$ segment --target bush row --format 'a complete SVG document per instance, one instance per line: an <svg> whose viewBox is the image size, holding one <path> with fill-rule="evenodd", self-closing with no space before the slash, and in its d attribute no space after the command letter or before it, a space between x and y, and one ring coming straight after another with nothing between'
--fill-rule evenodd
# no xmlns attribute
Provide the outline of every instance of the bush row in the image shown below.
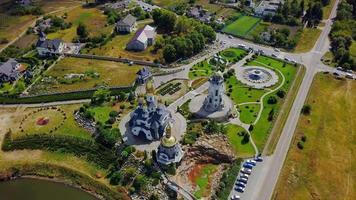
<svg viewBox="0 0 356 200"><path fill-rule="evenodd" d="M181 83L179 82L175 84L173 84L171 83L163 88L159 91L160 95L164 96L165 95L168 93L171 95L180 90L182 88L180 87Z"/></svg>
<svg viewBox="0 0 356 200"><path fill-rule="evenodd" d="M96 90L92 89L94 90L79 91L75 92L61 93L42 95L26 97L10 96L4 96L0 97L0 103L2 104L6 104L27 103L42 103L60 101L73 100L86 99L90 99L93 95ZM135 87L125 87L121 88L114 88L110 89L111 91L111 95L117 95L121 92L130 92L135 89L133 88Z"/></svg>
<svg viewBox="0 0 356 200"><path fill-rule="evenodd" d="M23 136L16 138L11 138L10 132L5 135L4 141L2 146L2 150L7 151L27 149L38 149L52 151L59 151L65 153L71 153L76 156L85 158L87 160L96 164L102 168L108 168L110 165L115 163L116 159L115 155L113 151L107 148L102 145L98 144L93 141L76 137L69 136L51 135L46 134L38 135L29 135Z"/></svg>

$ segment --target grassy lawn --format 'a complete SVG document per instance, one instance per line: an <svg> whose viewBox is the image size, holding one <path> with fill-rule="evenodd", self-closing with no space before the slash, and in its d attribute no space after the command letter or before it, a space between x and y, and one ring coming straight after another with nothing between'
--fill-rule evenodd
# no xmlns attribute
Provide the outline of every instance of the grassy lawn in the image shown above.
<svg viewBox="0 0 356 200"><path fill-rule="evenodd" d="M110 117L109 115L111 111L116 111L120 113L118 117L119 120L121 116L125 116L127 113L131 111L130 106L131 105L127 102L120 102L113 105L111 103L107 103L103 105L92 107L89 108L90 111L94 113L94 118L96 122L100 122L104 124ZM120 107L120 106L124 106L123 109L121 108ZM115 122L113 126L113 127L116 126Z"/></svg>
<svg viewBox="0 0 356 200"><path fill-rule="evenodd" d="M63 40L67 42L72 42L73 38L75 38L77 34L76 33L77 26L81 23L85 24L90 35L91 36L98 36L101 34L105 34L110 35L113 29L113 26L106 26L107 22L106 17L99 9L95 8L89 8L77 7L67 12L68 16L65 22L70 22L73 24L71 28L63 30L58 31L47 35L49 39L61 38ZM64 14L62 12L58 14L60 16Z"/></svg>
<svg viewBox="0 0 356 200"><path fill-rule="evenodd" d="M262 22L260 23L248 33L247 38L252 39L255 37L259 37L260 36L262 32L268 31L268 27L271 26L271 23L267 22Z"/></svg>
<svg viewBox="0 0 356 200"><path fill-rule="evenodd" d="M255 152L253 147L250 142L245 144L242 143L243 137L239 136L238 133L245 130L241 127L233 124L228 124L227 127L227 136L232 147L233 147L234 151L238 157L248 157L253 156Z"/></svg>
<svg viewBox="0 0 356 200"><path fill-rule="evenodd" d="M48 92L64 92L82 90L91 89L101 85L106 85L110 87L125 86L131 85L135 80L137 71L142 67L138 66L128 66L127 64L116 62L86 59L68 57L61 60L45 73L43 79L35 84L29 91L32 94L36 94ZM74 78L76 77L69 78L64 76L71 74L80 74L85 76L81 78Z"/></svg>
<svg viewBox="0 0 356 200"><path fill-rule="evenodd" d="M257 89L250 88L247 86L238 81L235 76L231 76L227 79L225 79L225 84L227 93L236 105L241 103L250 102L258 102L261 97L266 91Z"/></svg>
<svg viewBox="0 0 356 200"><path fill-rule="evenodd" d="M269 121L268 118L270 112L274 112L274 117L276 117L284 101L285 100L276 96L275 92L268 95L263 99L264 103L264 108L262 112L261 116L258 122L256 123L252 132L252 136L258 148L262 150L270 132L273 126L273 121ZM249 65L255 65L259 66L266 67L266 65L278 70L282 73L285 78L285 82L280 89L287 93L290 87L293 82L298 68L290 64L286 64L282 61L277 60L264 56L258 56L257 58L249 63ZM278 100L277 104L268 104L267 101L270 96L275 96ZM279 84L281 84L281 78L280 76Z"/></svg>
<svg viewBox="0 0 356 200"><path fill-rule="evenodd" d="M199 168L196 170L194 170L193 181L194 186L195 184L196 190L194 193L195 197L196 197L199 199L206 196L210 193L211 186L210 182L211 182L212 175L216 172L217 168L217 166L212 164L208 164L204 165L200 165L195 168Z"/></svg>
<svg viewBox="0 0 356 200"><path fill-rule="evenodd" d="M211 76L214 72L214 70L213 65L209 64L207 59L206 61L203 61L194 65L190 70L189 75L189 79L193 80L197 78L203 77L207 77Z"/></svg>
<svg viewBox="0 0 356 200"><path fill-rule="evenodd" d="M247 55L247 51L243 49L237 48L229 48L219 53L223 58L224 58L230 62L237 62L237 61L242 59L243 57Z"/></svg>
<svg viewBox="0 0 356 200"><path fill-rule="evenodd" d="M309 116L301 115L296 129L294 138L290 147L273 199L310 199L314 198L323 199L356 199L355 181L356 173L356 168L354 164L355 156L354 151L356 147L354 130L356 130L356 125L355 121L356 117L355 107L356 97L356 82L351 80L336 80L330 75L318 74L315 78L306 103L311 105L312 110ZM306 136L305 142L303 151L297 147L297 143L301 141L301 136Z"/></svg>
<svg viewBox="0 0 356 200"><path fill-rule="evenodd" d="M247 124L251 124L256 120L260 107L260 105L258 104L247 104L239 106L240 113L240 117L239 117L242 122Z"/></svg>
<svg viewBox="0 0 356 200"><path fill-rule="evenodd" d="M261 20L262 19L250 16L243 16L239 18L234 22L226 26L223 30L223 32L224 32L237 36L243 37L247 35L249 31L257 25Z"/></svg>
<svg viewBox="0 0 356 200"><path fill-rule="evenodd" d="M153 61L156 59L160 60L162 57L160 52L154 53L152 52L153 48L153 46L148 47L146 50L140 52L130 51L129 51L125 49L127 44L131 39L134 36L135 32L128 34L121 34L117 35L109 41L103 46L92 49L83 49L82 52L85 53L97 55L102 55L116 57L128 58L131 59L149 61ZM150 20L146 20L138 22L138 28L140 28L147 24L149 24L153 21L149 19Z"/></svg>
<svg viewBox="0 0 356 200"><path fill-rule="evenodd" d="M54 131L51 134L69 135L89 139L91 139L91 135L84 129L79 126L75 120L73 114L75 110L79 109L81 105L78 104L74 105L56 106L65 112L66 119L63 118L61 113L52 109L39 111L36 113L32 112L38 110L38 108L28 108L23 112L23 116L15 119L14 122L16 125L13 132L13 137L21 136L25 134L49 134L50 129ZM37 125L37 121L41 118L48 118L49 120L48 125ZM20 131L20 124L22 119L25 119L22 125L23 132ZM58 127L58 129L54 130L55 127ZM28 116L25 120L26 114ZM63 122L62 126L60 124Z"/></svg>
<svg viewBox="0 0 356 200"><path fill-rule="evenodd" d="M310 51L314 46L321 32L321 30L316 28L305 28L302 33L297 45L294 50L294 52L298 53Z"/></svg>

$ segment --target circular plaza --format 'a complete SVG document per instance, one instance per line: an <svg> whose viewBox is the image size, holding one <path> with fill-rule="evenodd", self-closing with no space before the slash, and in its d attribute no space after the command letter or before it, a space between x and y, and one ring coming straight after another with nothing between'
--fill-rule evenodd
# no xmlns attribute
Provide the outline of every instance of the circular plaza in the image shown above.
<svg viewBox="0 0 356 200"><path fill-rule="evenodd" d="M237 68L236 72L236 76L238 80L242 83L254 88L259 89L267 88L272 86L278 83L278 75L272 70L267 68L256 66L248 66L244 67L241 67Z"/></svg>

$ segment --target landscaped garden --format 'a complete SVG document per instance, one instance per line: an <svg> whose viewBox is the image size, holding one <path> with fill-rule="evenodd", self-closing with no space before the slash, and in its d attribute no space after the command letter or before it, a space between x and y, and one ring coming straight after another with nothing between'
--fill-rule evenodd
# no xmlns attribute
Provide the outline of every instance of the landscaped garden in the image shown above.
<svg viewBox="0 0 356 200"><path fill-rule="evenodd" d="M332 75L319 73L315 77L313 83L301 115L298 122L290 148L275 190L273 199L279 200L288 198L292 200L301 199L307 199L311 197L316 197L320 199L328 199L331 197L334 199L356 199L356 191L353 184L356 173L353 163L355 159L353 152L355 148L355 136L352 131L356 129L355 123L356 113L353 106L356 101L356 81L345 79L335 79Z"/></svg>
<svg viewBox="0 0 356 200"><path fill-rule="evenodd" d="M158 95L161 100L167 104L168 104L176 100L185 94L189 91L188 85L188 81L184 80L173 80L169 82L160 86L160 87L156 89L155 93Z"/></svg>
<svg viewBox="0 0 356 200"><path fill-rule="evenodd" d="M132 86L135 81L137 72L142 67L136 66L130 66L126 64L118 62L104 61L90 59L70 58L71 57L62 59L47 71L45 72L43 77L32 86L29 91L30 94L38 94L58 92L66 92L92 89L99 86L118 87L127 87Z"/></svg>
<svg viewBox="0 0 356 200"><path fill-rule="evenodd" d="M233 148L233 149L237 156L241 158L254 156L255 152L253 146L252 146L250 141L248 140L247 139L245 135L247 134L246 130L243 128L233 124L228 124L226 127L226 134L229 140L229 142Z"/></svg>
<svg viewBox="0 0 356 200"><path fill-rule="evenodd" d="M189 78L192 80L203 77L210 77L214 72L219 71L223 72L226 68L227 66L237 62L247 55L247 51L239 48L228 48L218 53L211 58L205 60L194 65L190 70L189 74Z"/></svg>

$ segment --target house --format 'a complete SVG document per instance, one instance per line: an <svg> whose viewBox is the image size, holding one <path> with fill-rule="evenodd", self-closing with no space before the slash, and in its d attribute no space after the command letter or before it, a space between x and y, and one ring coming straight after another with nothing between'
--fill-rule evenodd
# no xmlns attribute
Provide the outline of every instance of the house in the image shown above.
<svg viewBox="0 0 356 200"><path fill-rule="evenodd" d="M143 105L143 102L139 102L138 107L132 112L130 121L129 122L129 126L132 134L135 136L151 141L160 139L165 133L167 127L172 118L171 114L168 110L164 105L158 104L154 96L146 96L146 106Z"/></svg>
<svg viewBox="0 0 356 200"><path fill-rule="evenodd" d="M39 39L36 44L36 48L40 56L49 56L53 54L55 54L62 53L65 48L65 44L61 39L57 39L51 40L46 39L46 35L42 32L40 32L39 35Z"/></svg>
<svg viewBox="0 0 356 200"><path fill-rule="evenodd" d="M136 25L136 18L130 14L124 18L116 23L116 28L117 32L121 32L128 33L132 32L135 29Z"/></svg>
<svg viewBox="0 0 356 200"><path fill-rule="evenodd" d="M136 32L134 36L129 42L126 47L127 50L142 51L146 49L149 46L153 45L155 40L156 34L157 36L155 28L152 27L148 25L147 24L144 28L140 29Z"/></svg>
<svg viewBox="0 0 356 200"><path fill-rule="evenodd" d="M265 1L261 1L261 3L256 7L254 11L255 15L259 16L274 15L277 11L280 5L281 5L285 2L282 0L273 0L269 1L263 0Z"/></svg>
<svg viewBox="0 0 356 200"><path fill-rule="evenodd" d="M25 70L24 66L16 61L16 60L11 58L7 60L7 62L0 64L0 81L1 83L6 82L11 82L17 80Z"/></svg>
<svg viewBox="0 0 356 200"><path fill-rule="evenodd" d="M200 6L194 6L196 7L191 7L189 11L187 12L187 16L194 18L200 21L205 23L209 23L210 22L212 17L211 18L211 13L210 13L206 10L204 9Z"/></svg>
<svg viewBox="0 0 356 200"><path fill-rule="evenodd" d="M137 74L136 83L141 84L145 84L147 81L152 75L148 69L147 67L143 67L142 69L137 72Z"/></svg>

